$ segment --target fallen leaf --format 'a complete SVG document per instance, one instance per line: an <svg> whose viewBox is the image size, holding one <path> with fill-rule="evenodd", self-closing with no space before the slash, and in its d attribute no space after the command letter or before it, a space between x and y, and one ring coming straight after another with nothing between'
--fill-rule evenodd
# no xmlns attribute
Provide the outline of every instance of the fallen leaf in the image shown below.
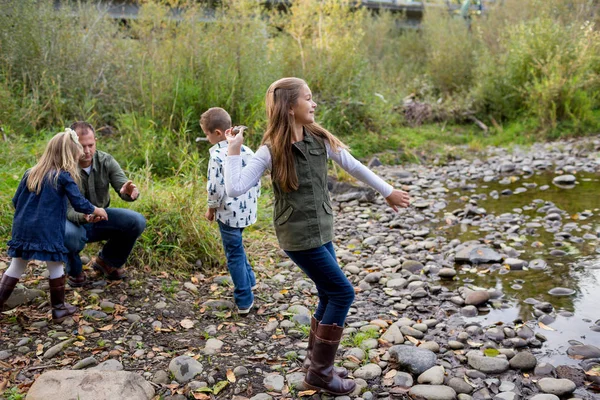
<svg viewBox="0 0 600 400"><path fill-rule="evenodd" d="M555 331L556 330L548 326L541 322L538 322L539 327L545 330L551 331Z"/></svg>
<svg viewBox="0 0 600 400"><path fill-rule="evenodd" d="M416 345L420 344L420 341L417 339L411 336L408 336L407 334L406 339L407 339L411 342Z"/></svg>
<svg viewBox="0 0 600 400"><path fill-rule="evenodd" d="M499 355L501 353L496 349L492 348L488 348L484 350L484 352L485 356L490 357L495 357Z"/></svg>
<svg viewBox="0 0 600 400"><path fill-rule="evenodd" d="M213 388L213 393L216 395L226 387L230 383L227 381L219 381Z"/></svg>
<svg viewBox="0 0 600 400"><path fill-rule="evenodd" d="M234 383L236 382L236 378L235 375L231 369L228 369L226 373L227 378L229 382Z"/></svg>
<svg viewBox="0 0 600 400"><path fill-rule="evenodd" d="M302 397L305 396L311 396L316 393L316 390L305 390L307 391L302 391L298 392L298 396Z"/></svg>
<svg viewBox="0 0 600 400"><path fill-rule="evenodd" d="M113 329L113 324L110 324L103 327L97 329L100 331L108 331Z"/></svg>
<svg viewBox="0 0 600 400"><path fill-rule="evenodd" d="M209 395L202 393L193 393L194 399L199 400L210 400L211 397Z"/></svg>
<svg viewBox="0 0 600 400"><path fill-rule="evenodd" d="M384 377L385 379L389 379L392 378L397 375L397 370L391 370L387 372Z"/></svg>
<svg viewBox="0 0 600 400"><path fill-rule="evenodd" d="M40 343L40 344L37 345L36 355L40 355L42 354L44 349L44 345Z"/></svg>
<svg viewBox="0 0 600 400"><path fill-rule="evenodd" d="M193 276L190 279L193 284L199 284L199 281L197 277Z"/></svg>

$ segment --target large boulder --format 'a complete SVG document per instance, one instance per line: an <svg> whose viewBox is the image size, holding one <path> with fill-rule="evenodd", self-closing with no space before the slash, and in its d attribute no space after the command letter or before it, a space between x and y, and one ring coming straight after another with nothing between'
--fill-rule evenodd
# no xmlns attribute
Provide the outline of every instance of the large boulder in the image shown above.
<svg viewBox="0 0 600 400"><path fill-rule="evenodd" d="M154 397L155 392L151 384L138 374L126 371L64 370L56 370L43 373L34 383L29 390L25 400L113 400L117 399L138 400L149 400Z"/></svg>

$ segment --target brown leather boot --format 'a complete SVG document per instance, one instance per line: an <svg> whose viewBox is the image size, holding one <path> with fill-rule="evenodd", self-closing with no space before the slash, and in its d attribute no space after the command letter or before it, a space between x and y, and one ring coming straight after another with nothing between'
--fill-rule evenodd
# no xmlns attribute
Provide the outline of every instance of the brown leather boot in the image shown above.
<svg viewBox="0 0 600 400"><path fill-rule="evenodd" d="M309 369L311 364L312 349L313 349L315 333L320 322L313 316L311 319L311 327L309 336L308 345L307 350L306 348L307 353L302 366L302 370L306 373ZM346 378L348 376L348 372L346 368L342 367L334 367L334 374L335 374L342 378Z"/></svg>
<svg viewBox="0 0 600 400"><path fill-rule="evenodd" d="M336 325L337 324L329 325L319 324L315 333L314 342L312 353L311 365L305 377L304 383L307 389L320 390L335 395L344 395L350 393L355 389L356 385L354 381L350 379L344 379L335 374L333 366L336 354L343 332L343 328Z"/></svg>
<svg viewBox="0 0 600 400"><path fill-rule="evenodd" d="M95 260L92 265L93 269L98 272L109 280L121 280L127 278L127 275L124 268L115 268L107 264L102 258L98 256Z"/></svg>
<svg viewBox="0 0 600 400"><path fill-rule="evenodd" d="M0 282L0 311L3 311L5 303L9 298L20 278L11 277L4 274Z"/></svg>
<svg viewBox="0 0 600 400"><path fill-rule="evenodd" d="M77 307L71 305L65 302L65 277L64 274L61 278L49 279L50 289L50 295L52 310L52 319L54 323L61 323L69 316L74 314L78 310Z"/></svg>

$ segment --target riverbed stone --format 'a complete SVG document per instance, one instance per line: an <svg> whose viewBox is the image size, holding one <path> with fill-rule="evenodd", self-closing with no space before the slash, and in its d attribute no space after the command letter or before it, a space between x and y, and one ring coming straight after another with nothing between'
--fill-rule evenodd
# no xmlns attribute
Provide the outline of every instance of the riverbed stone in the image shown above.
<svg viewBox="0 0 600 400"><path fill-rule="evenodd" d="M596 358L600 358L600 348L592 345L574 345L567 348L567 353L569 356L576 357L584 359Z"/></svg>
<svg viewBox="0 0 600 400"><path fill-rule="evenodd" d="M456 392L451 387L440 385L417 385L410 388L409 394L412 398L430 400L452 400L456 398Z"/></svg>
<svg viewBox="0 0 600 400"><path fill-rule="evenodd" d="M420 374L432 367L436 364L437 359L436 355L432 351L418 348L406 345L396 345L389 348L390 360L398 364L399 368L415 374Z"/></svg>
<svg viewBox="0 0 600 400"><path fill-rule="evenodd" d="M417 381L419 384L423 384L440 385L444 382L444 368L441 366L435 366L423 372L423 373L418 376Z"/></svg>
<svg viewBox="0 0 600 400"><path fill-rule="evenodd" d="M499 374L504 372L509 369L509 362L505 358L497 357L488 357L470 352L467 356L469 365L473 368L484 373L489 374Z"/></svg>
<svg viewBox="0 0 600 400"><path fill-rule="evenodd" d="M516 369L523 371L528 371L534 369L537 364L537 360L534 355L527 351L523 351L518 353L510 359L509 363L511 368Z"/></svg>
<svg viewBox="0 0 600 400"><path fill-rule="evenodd" d="M107 371L87 370L83 371L63 370L55 370L43 373L34 383L28 391L27 400L63 400L67 399L90 400L112 400L117 399L140 400L149 400L153 398L155 393L154 389L150 383L137 373L125 371Z"/></svg>
<svg viewBox="0 0 600 400"><path fill-rule="evenodd" d="M560 397L573 392L576 388L575 383L567 379L543 378L537 382L538 386L543 393L553 394Z"/></svg>
<svg viewBox="0 0 600 400"><path fill-rule="evenodd" d="M198 374L202 373L203 369L202 365L198 361L191 357L183 355L172 359L169 365L169 369L175 378L176 381L180 383L186 383L193 379Z"/></svg>
<svg viewBox="0 0 600 400"><path fill-rule="evenodd" d="M370 380L376 378L380 376L382 372L382 370L380 366L376 364L371 363L361 367L353 372L353 376L357 378L365 379L366 380Z"/></svg>

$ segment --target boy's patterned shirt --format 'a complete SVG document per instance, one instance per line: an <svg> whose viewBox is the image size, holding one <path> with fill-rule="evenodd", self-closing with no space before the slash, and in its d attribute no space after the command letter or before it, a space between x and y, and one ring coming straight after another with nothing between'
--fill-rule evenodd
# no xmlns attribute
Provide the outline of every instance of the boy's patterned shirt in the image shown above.
<svg viewBox="0 0 600 400"><path fill-rule="evenodd" d="M225 190L225 186L223 166L227 156L228 148L227 141L221 141L210 148L210 157L207 176L208 208L216 208L216 219L221 222L231 227L240 228L246 227L256 222L257 216L257 202L260 195L260 180L245 193L237 197L228 197ZM246 165L249 160L254 156L254 152L246 146L241 147L242 168Z"/></svg>

